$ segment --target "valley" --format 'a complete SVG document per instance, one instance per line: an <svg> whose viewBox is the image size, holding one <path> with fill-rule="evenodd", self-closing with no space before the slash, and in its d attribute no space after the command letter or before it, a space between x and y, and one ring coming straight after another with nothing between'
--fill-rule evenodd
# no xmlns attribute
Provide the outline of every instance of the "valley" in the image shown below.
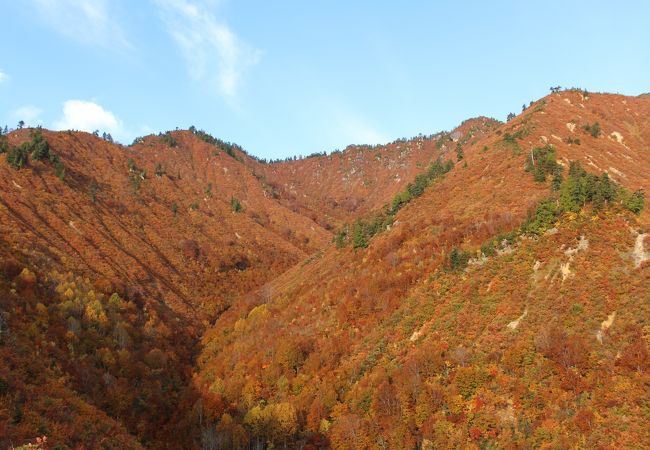
<svg viewBox="0 0 650 450"><path fill-rule="evenodd" d="M650 98L562 89L536 101L505 123L484 116L467 120L454 129L377 146L351 146L341 151L269 162L193 127L144 136L128 147L91 133L25 128L0 136L0 389L0 448L9 448L47 435L48 448L360 449L515 448L640 448L650 445L650 274L648 262L650 212L644 206L644 192L650 191Z"/></svg>

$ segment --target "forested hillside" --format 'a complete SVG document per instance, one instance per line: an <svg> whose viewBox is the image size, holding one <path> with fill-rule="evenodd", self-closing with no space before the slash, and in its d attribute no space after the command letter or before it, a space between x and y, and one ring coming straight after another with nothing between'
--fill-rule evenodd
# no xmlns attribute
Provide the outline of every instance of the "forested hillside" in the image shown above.
<svg viewBox="0 0 650 450"><path fill-rule="evenodd" d="M484 118L470 119L455 129L375 147L350 147L341 152L273 162L263 161L196 128L147 136L126 147L87 133L22 129L0 136L0 432L0 448L10 448L47 436L45 448L413 448L642 448L650 445L650 327L649 216L644 197L650 185L650 103L649 99L567 89L534 102L506 123Z"/></svg>

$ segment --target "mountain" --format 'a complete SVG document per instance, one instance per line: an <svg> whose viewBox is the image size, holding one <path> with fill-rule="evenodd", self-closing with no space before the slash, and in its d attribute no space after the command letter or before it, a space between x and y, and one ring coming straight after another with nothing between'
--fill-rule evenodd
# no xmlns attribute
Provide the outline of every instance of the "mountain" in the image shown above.
<svg viewBox="0 0 650 450"><path fill-rule="evenodd" d="M650 189L650 99L567 90L539 99L506 124L484 118L470 119L454 130L371 148L354 146L332 154L268 163L196 129L146 136L127 148L86 133L19 129L3 138L0 160L1 188L0 347L5 363L0 377L0 446L47 435L51 445L120 448L328 448L555 447L616 448L650 444L647 426L650 358L648 212L643 207L643 191Z"/></svg>
<svg viewBox="0 0 650 450"><path fill-rule="evenodd" d="M625 447L647 438L642 398L647 394L648 324L643 318L649 289L643 229L647 221L647 212L638 217L615 202L597 212L589 205L553 217L544 230L535 227L538 204L553 194L551 174L536 182L536 170L526 170L533 154L544 168L544 156L552 153L552 170L563 167L564 181L570 187L570 160L601 176L603 167L630 192L650 186L640 167L648 166L648 102L620 96L563 92L538 101L517 118L463 148L463 160L395 213L390 229L373 235L366 249L349 241L342 249L330 248L272 281L263 296L228 310L205 335L199 363L203 395L225 399L230 406L214 413L219 423L231 424L234 416L249 432L252 440L279 442L299 429L316 447L326 440L335 448L424 448L488 446L565 446L577 441L586 447L604 446ZM626 394L613 398L610 377L625 385ZM619 407L627 412L624 423L615 418ZM526 231L519 231L532 209ZM267 336L275 337L263 346L258 345Z"/></svg>
<svg viewBox="0 0 650 450"><path fill-rule="evenodd" d="M329 230L382 206L389 201L411 181L437 159L454 150L456 146L479 138L497 127L500 123L494 119L480 117L467 120L449 133L442 132L428 136L418 136L409 140L402 139L387 145L377 146L351 146L342 151L337 151L325 156L316 155L305 159L272 164L265 164L255 170L264 175L266 181L275 191L278 198L292 209L312 218Z"/></svg>

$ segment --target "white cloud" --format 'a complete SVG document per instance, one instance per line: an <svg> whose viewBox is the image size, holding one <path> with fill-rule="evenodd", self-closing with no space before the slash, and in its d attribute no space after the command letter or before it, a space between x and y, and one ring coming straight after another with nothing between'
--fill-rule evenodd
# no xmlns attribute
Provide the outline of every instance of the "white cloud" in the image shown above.
<svg viewBox="0 0 650 450"><path fill-rule="evenodd" d="M31 105L26 105L15 110L11 112L10 116L13 120L18 121L24 121L28 126L33 125L37 125L42 124L42 120L39 119L42 113L41 109L35 106Z"/></svg>
<svg viewBox="0 0 650 450"><path fill-rule="evenodd" d="M8 79L8 75L1 70L0 71L0 84Z"/></svg>
<svg viewBox="0 0 650 450"><path fill-rule="evenodd" d="M67 100L63 106L63 117L53 124L55 130L77 130L91 132L98 130L102 132L108 132L118 139L125 137L125 131L122 122L111 112L106 110L101 106L93 102L78 100Z"/></svg>
<svg viewBox="0 0 650 450"><path fill-rule="evenodd" d="M208 10L213 1L193 2L186 0L153 0L160 10L168 32L179 47L188 64L189 73L195 80L205 82L222 95L231 99L236 96L243 74L252 66L258 62L260 53L243 42L236 36L226 24L219 20Z"/></svg>
<svg viewBox="0 0 650 450"><path fill-rule="evenodd" d="M61 34L87 45L99 45L111 48L125 48L131 46L116 19L112 1L107 0L32 0L33 6L46 23L56 31Z"/></svg>

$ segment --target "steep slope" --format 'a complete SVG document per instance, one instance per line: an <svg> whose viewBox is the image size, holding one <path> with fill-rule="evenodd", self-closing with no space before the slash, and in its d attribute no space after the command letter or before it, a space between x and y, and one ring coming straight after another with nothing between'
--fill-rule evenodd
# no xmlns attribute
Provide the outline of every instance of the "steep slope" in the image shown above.
<svg viewBox="0 0 650 450"><path fill-rule="evenodd" d="M45 249L53 259L61 260L66 266L103 278L117 290L127 288L135 294L155 297L182 313L204 317L227 307L230 296L255 287L285 270L330 240L329 233L310 220L283 207L270 198L245 164L241 155L232 156L186 132L170 133L174 147L157 137L150 137L131 147L124 148L84 133L53 133L44 131L43 135L65 168L64 180L57 179L50 162L32 159L26 167L16 170L7 164L0 164L1 201L0 228L5 245L26 249L36 246ZM21 130L8 136L10 145L28 141L30 131Z"/></svg>
<svg viewBox="0 0 650 450"><path fill-rule="evenodd" d="M201 400L191 387L192 365L201 328L239 295L273 278L331 240L329 233L310 220L283 207L267 193L249 167L252 159L232 148L205 142L192 132L174 132L145 138L127 149L85 133L19 129L0 141L5 154L0 156L0 343L4 364L0 364L0 447L46 435L51 445L121 448L195 448L200 445Z"/></svg>
<svg viewBox="0 0 650 450"><path fill-rule="evenodd" d="M636 231L648 224L647 212L639 218L625 209L634 190L650 188L648 152L650 101L612 95L600 95L569 91L546 97L504 126L463 148L464 157L455 167L396 212L390 228L371 236L368 249L328 248L270 283L269 287L226 312L204 338L199 387L205 398L217 398L231 407L213 411L216 429L226 438L244 426L252 441L280 443L288 438L341 448L422 448L490 446L565 446L574 441L589 449L597 445L619 447L650 441L645 429L647 404L633 398L647 398L649 278L645 255L644 236ZM562 205L572 198L572 187L595 180L568 163L577 160L599 176L598 166L630 191L598 211L589 203L547 218L541 205ZM559 193L551 194L551 175L544 174L544 157L553 170L565 165ZM597 381L608 375L614 377L615 391L631 400L611 395L611 385ZM541 202L554 194L553 204ZM616 417L625 410L625 422Z"/></svg>
<svg viewBox="0 0 650 450"><path fill-rule="evenodd" d="M647 174L647 168L650 163L650 102L648 98L631 97L613 94L590 94L579 91L565 91L547 97L543 101L543 110L534 115L533 123L528 126L530 133L523 141L529 146L548 142L557 148L562 161L580 161L585 168L595 173L607 172L612 179L632 190L650 188L650 180Z"/></svg>
<svg viewBox="0 0 650 450"><path fill-rule="evenodd" d="M0 380L0 447L48 435L50 445L121 448L227 448L266 447L345 448L627 447L647 444L650 297L648 211L636 215L642 205L639 189L650 189L650 99L566 91L544 97L506 125L482 118L469 120L452 132L375 148L350 148L340 154L266 164L195 129L145 137L127 148L85 133L41 131L46 147L36 130L17 130L7 137L10 153L0 156ZM16 148L25 142L30 147L26 166Z"/></svg>
<svg viewBox="0 0 650 450"><path fill-rule="evenodd" d="M497 120L482 117L467 120L450 132L442 132L429 136L421 136L409 140L403 139L387 145L370 146L352 146L326 156L313 156L300 160L258 165L255 170L264 176L265 180L283 203L322 224L327 228L332 228L359 217L385 204L434 161L461 146L475 141L501 124Z"/></svg>
<svg viewBox="0 0 650 450"><path fill-rule="evenodd" d="M189 387L196 338L188 324L158 302L145 299L136 300L103 290L102 286L67 270L34 249L28 255L3 246L0 250L0 395L0 447L9 449L14 444L33 442L36 437L47 436L49 445L61 448L142 448L142 444L154 448L170 448L191 447L192 415L187 413L197 396Z"/></svg>

